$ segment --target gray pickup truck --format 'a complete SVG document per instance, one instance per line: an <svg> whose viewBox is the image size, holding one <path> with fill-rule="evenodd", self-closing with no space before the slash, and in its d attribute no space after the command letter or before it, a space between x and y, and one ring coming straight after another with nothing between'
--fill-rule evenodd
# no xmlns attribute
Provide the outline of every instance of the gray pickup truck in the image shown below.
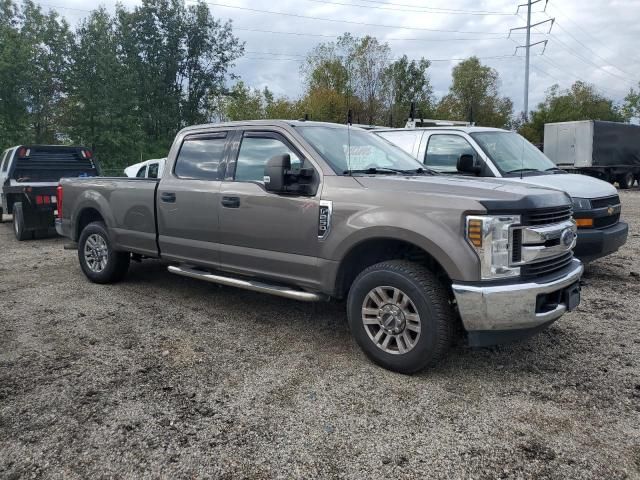
<svg viewBox="0 0 640 480"><path fill-rule="evenodd" d="M107 283L123 279L131 259L160 258L170 263L170 273L305 301L346 299L348 321L353 337L372 360L386 368L405 373L418 371L442 358L461 325L471 346L481 346L516 340L542 329L579 304L582 264L572 256L576 233L570 198L564 192L490 179L457 178L437 175L389 142L359 129L343 125L298 121L252 121L188 127L176 136L161 179L106 178L62 179L57 194L59 205L58 232L76 243L81 269L92 282Z"/></svg>

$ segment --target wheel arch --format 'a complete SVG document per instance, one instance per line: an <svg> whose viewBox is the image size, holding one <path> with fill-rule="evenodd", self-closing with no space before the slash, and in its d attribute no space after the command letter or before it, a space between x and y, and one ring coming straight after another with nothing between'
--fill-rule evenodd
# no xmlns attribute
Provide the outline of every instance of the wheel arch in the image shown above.
<svg viewBox="0 0 640 480"><path fill-rule="evenodd" d="M383 261L397 259L404 259L416 262L426 266L450 287L452 278L459 274L457 269L450 266L455 265L447 255L448 262L443 262L442 259L444 254L441 250L436 253L423 243L422 245L412 239L397 236L381 235L358 240L348 247L339 262L336 272L334 285L335 285L334 295L339 298L345 298L353 282L359 273L370 266Z"/></svg>

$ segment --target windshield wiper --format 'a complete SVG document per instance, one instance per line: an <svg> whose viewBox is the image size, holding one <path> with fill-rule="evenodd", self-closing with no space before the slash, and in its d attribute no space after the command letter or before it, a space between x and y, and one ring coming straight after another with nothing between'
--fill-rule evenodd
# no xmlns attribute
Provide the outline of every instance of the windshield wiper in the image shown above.
<svg viewBox="0 0 640 480"><path fill-rule="evenodd" d="M525 172L537 172L540 170L533 168L519 168L521 169L517 169L505 172L508 173L506 174Z"/></svg>
<svg viewBox="0 0 640 480"><path fill-rule="evenodd" d="M552 167L545 170L545 171L549 172L560 173L567 173L567 171L557 167Z"/></svg>
<svg viewBox="0 0 640 480"><path fill-rule="evenodd" d="M371 175L380 174L400 174L405 173L401 170L396 169L381 167L371 167L364 169L356 169L344 170L343 175L361 174L373 174Z"/></svg>
<svg viewBox="0 0 640 480"><path fill-rule="evenodd" d="M438 175L438 172L428 168L419 167L416 169L404 170L400 170L405 174L418 175L422 175L426 174L431 175Z"/></svg>
<svg viewBox="0 0 640 480"><path fill-rule="evenodd" d="M368 174L385 174L420 175L427 173L428 174L434 175L437 173L431 170L420 167L416 169L404 170L385 167L371 167L364 169L357 169L345 170L342 175L350 175L355 173Z"/></svg>

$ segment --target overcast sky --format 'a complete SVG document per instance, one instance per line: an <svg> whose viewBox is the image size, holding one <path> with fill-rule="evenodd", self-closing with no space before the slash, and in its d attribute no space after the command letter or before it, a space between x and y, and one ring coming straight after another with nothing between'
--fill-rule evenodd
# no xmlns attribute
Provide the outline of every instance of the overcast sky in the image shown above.
<svg viewBox="0 0 640 480"><path fill-rule="evenodd" d="M394 58L405 54L410 58L426 57L434 62L429 70L436 95L440 97L449 89L451 69L459 59L475 55L500 73L501 93L512 98L517 112L523 109L524 69L524 49L517 50L518 57L513 56L516 46L524 43L523 30L516 31L508 40L509 29L526 25L526 6L515 16L518 1L495 0L208 0L209 7L217 18L233 20L235 34L246 43L246 53L233 70L249 85L260 88L267 86L278 94L295 97L301 94L303 88L299 68L302 57L319 42L330 41L346 31L358 36L371 35L390 45ZM620 101L631 87L640 82L640 0L549 0L546 12L542 12L546 0L542 0L533 6L532 24L555 17L552 33L548 36L549 23L536 27L531 42L549 40L543 56L542 45L531 48L530 109L543 99L545 90L555 82L566 88L576 79L593 83L601 93ZM116 0L108 0L93 3L89 0L47 0L39 3L46 9L52 8L65 15L73 25L87 13L80 11L103 5L112 11ZM122 0L124 6L131 7L141 2L134 0Z"/></svg>

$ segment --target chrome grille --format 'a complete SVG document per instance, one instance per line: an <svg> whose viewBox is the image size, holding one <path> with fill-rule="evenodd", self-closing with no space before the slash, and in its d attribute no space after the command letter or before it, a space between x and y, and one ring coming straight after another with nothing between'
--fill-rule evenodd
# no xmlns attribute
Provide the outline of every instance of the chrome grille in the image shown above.
<svg viewBox="0 0 640 480"><path fill-rule="evenodd" d="M523 225L543 225L557 223L571 219L572 215L572 206L565 206L559 208L541 209L525 212L522 216L522 221Z"/></svg>

